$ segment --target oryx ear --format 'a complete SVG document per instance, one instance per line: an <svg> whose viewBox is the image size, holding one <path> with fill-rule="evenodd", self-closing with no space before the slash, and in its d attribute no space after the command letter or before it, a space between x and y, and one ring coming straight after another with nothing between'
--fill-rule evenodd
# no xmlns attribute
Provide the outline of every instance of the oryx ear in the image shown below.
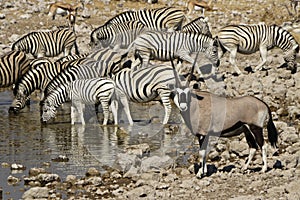
<svg viewBox="0 0 300 200"><path fill-rule="evenodd" d="M192 96L196 98L199 100L203 100L205 98L202 96L200 96L196 94ZM192 94L194 94L193 92Z"/></svg>

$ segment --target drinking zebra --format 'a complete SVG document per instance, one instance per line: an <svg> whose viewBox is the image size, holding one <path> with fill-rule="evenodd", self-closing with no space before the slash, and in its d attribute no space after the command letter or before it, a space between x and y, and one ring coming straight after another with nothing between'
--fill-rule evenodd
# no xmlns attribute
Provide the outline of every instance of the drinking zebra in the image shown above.
<svg viewBox="0 0 300 200"><path fill-rule="evenodd" d="M101 26L92 31L90 38L91 39L90 44L90 46L95 47L101 45L102 48L108 47L116 49L123 48L121 49L126 49L136 38L139 35L146 30L144 25L140 22L138 21L130 21L119 24L109 24Z"/></svg>
<svg viewBox="0 0 300 200"><path fill-rule="evenodd" d="M281 48L284 52L284 59L287 64L287 68L291 70L293 74L297 70L295 61L296 55L299 51L299 46L292 35L287 31L277 25L273 25L269 26L264 24L259 24L257 25L230 25L223 28L218 32L218 36L220 44L222 51L220 57L227 51L231 52L230 53L230 62L234 69L236 73L240 74L242 73L237 66L236 61L236 56L237 52L244 54L251 54L257 51L260 51L262 62L255 67L255 71L262 69L267 60L267 51L275 47Z"/></svg>
<svg viewBox="0 0 300 200"><path fill-rule="evenodd" d="M79 121L85 126L84 114L84 110L85 104L92 104L101 103L103 110L104 118L103 125L107 125L108 120L109 116L109 106L111 105L112 110L114 117L115 125L119 121L116 119L117 115L116 116L117 111L112 102L115 97L113 97L115 90L115 85L113 81L109 79L103 78L93 78L89 79L82 79L73 81L69 83L62 84L46 98L43 104L43 109L42 120L47 121L55 116L58 107L69 99L72 101L71 110L71 124L74 124L77 118L79 118Z"/></svg>
<svg viewBox="0 0 300 200"><path fill-rule="evenodd" d="M181 9L173 7L162 7L160 8L150 9L146 9L135 11L126 11L119 14L114 17L106 22L104 25L111 24L121 24L125 22L132 21L139 21L144 24L147 28L157 30L167 31L171 31L180 30L183 22L185 19L184 11Z"/></svg>
<svg viewBox="0 0 300 200"><path fill-rule="evenodd" d="M31 69L27 71L27 73L19 79L15 85L13 92L15 96L9 109L10 112L17 113L24 108L29 97L35 90L39 89L41 92L41 96L40 100L44 98L44 91L49 82L53 79L67 67L82 63L85 59L80 59L80 56L85 58L86 54L80 54L82 55L77 55L65 57L55 62L51 62L51 61L44 58L40 59L33 60L31 63Z"/></svg>
<svg viewBox="0 0 300 200"><path fill-rule="evenodd" d="M79 54L78 48L76 42L76 37L74 32L68 29L60 29L62 30L46 31L32 32L24 36L11 45L13 50L19 50L24 51L27 53L31 53L35 58L44 57L52 57L57 56L64 51L64 56L70 55L73 45L75 48L75 54Z"/></svg>
<svg viewBox="0 0 300 200"><path fill-rule="evenodd" d="M149 31L148 33L142 34L132 43L128 49L129 52L133 51L138 54L139 59L136 59L132 67L134 68L142 62L142 67L147 67L150 59L155 59L163 61L169 61L176 58L179 58L193 64L194 60L190 55L191 53L196 52L204 52L206 57L211 61L214 66L219 66L218 49L218 42L217 38L213 39L209 37L202 34L196 33L190 33L174 32L170 33L154 31ZM197 72L201 75L201 70L197 67ZM197 63L195 66L199 66Z"/></svg>
<svg viewBox="0 0 300 200"><path fill-rule="evenodd" d="M169 66L154 66L150 68L142 68L137 70L133 70L128 68L123 69L119 72L114 75L113 78L117 87L126 95L128 99L134 102L139 103L144 103L159 99L161 100L165 110L165 115L163 120L163 124L167 124L170 116L171 110L170 98L171 92L168 86L170 84L175 84L174 74L173 67Z"/></svg>
<svg viewBox="0 0 300 200"><path fill-rule="evenodd" d="M17 51L13 50L5 54L0 57L0 87L8 87L16 83L17 80L21 77L28 71L30 67L30 62L32 60L28 58L25 53L21 51Z"/></svg>

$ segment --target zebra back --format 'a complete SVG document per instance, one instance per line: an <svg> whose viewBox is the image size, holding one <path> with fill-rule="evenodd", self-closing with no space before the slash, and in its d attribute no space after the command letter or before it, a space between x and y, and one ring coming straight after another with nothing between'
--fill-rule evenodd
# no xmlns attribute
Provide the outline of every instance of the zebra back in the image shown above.
<svg viewBox="0 0 300 200"><path fill-rule="evenodd" d="M109 20L103 25L114 24L122 24L122 23L130 21L134 21L139 20L137 13L134 11L125 11L121 13L120 13Z"/></svg>
<svg viewBox="0 0 300 200"><path fill-rule="evenodd" d="M78 48L76 42L76 37L73 31L66 29L59 30L51 31L46 31L32 32L22 37L14 43L13 42L12 49L15 50L19 50L24 51L31 54L36 57L44 57L42 56L50 57L58 56L61 52L65 51L65 56L70 54L72 46L76 46L75 47L76 54L78 54Z"/></svg>
<svg viewBox="0 0 300 200"><path fill-rule="evenodd" d="M1 56L0 61L0 87L8 87L12 85L29 70L30 66L30 61L32 60L28 58L25 53L21 51L17 51L13 50Z"/></svg>
<svg viewBox="0 0 300 200"><path fill-rule="evenodd" d="M208 22L207 18L205 18L201 16L195 19L189 23L183 26L181 30L183 32L189 32L200 33L205 35L209 37L212 37L212 35L209 27L207 22Z"/></svg>
<svg viewBox="0 0 300 200"><path fill-rule="evenodd" d="M137 21L130 21L119 24L109 24L101 26L94 30L91 34L91 40L90 45L94 47L100 45L100 43L103 48L110 47L112 48L116 46L123 49L128 47L130 43L132 43L136 37L140 34L145 31L145 27L141 22Z"/></svg>

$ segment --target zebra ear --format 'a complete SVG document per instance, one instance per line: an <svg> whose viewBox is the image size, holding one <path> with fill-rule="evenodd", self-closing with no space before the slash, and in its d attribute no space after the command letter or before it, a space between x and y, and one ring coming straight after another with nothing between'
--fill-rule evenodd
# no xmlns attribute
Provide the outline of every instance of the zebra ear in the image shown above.
<svg viewBox="0 0 300 200"><path fill-rule="evenodd" d="M176 88L174 84L169 84L167 85L168 87L171 91L175 91Z"/></svg>
<svg viewBox="0 0 300 200"><path fill-rule="evenodd" d="M213 45L215 46L219 46L219 40L217 35L214 39L214 41Z"/></svg>
<svg viewBox="0 0 300 200"><path fill-rule="evenodd" d="M295 53L299 53L299 45L297 44L298 45L294 45L293 49L297 52Z"/></svg>

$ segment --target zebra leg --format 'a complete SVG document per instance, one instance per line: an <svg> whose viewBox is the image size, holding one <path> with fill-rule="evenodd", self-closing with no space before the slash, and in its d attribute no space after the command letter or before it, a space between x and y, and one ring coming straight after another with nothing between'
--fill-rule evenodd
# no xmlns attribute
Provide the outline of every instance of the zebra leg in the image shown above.
<svg viewBox="0 0 300 200"><path fill-rule="evenodd" d="M230 48L230 60L229 60L235 71L238 75L242 74L242 73L238 67L236 63L237 47L236 45L235 48L234 46L231 50Z"/></svg>
<svg viewBox="0 0 300 200"><path fill-rule="evenodd" d="M255 69L255 71L261 70L263 66L263 64L264 66L267 60L267 48L264 46L260 46L260 54L262 61Z"/></svg>
<svg viewBox="0 0 300 200"><path fill-rule="evenodd" d="M101 104L103 111L104 118L103 123L103 125L107 125L109 117L109 105L107 101L106 97L100 97L100 100L99 100Z"/></svg>
<svg viewBox="0 0 300 200"><path fill-rule="evenodd" d="M112 112L114 120L114 124L117 125L118 123L118 101L116 100L112 100L111 105L110 104Z"/></svg>
<svg viewBox="0 0 300 200"><path fill-rule="evenodd" d="M125 94L119 90L117 91L119 92L117 92L121 103L123 107L128 120L130 125L133 125L133 121L131 115L129 107L129 103L127 98Z"/></svg>
<svg viewBox="0 0 300 200"><path fill-rule="evenodd" d="M75 106L73 104L75 103L72 103L71 108L71 124L74 125L75 124L75 120L76 110Z"/></svg>
<svg viewBox="0 0 300 200"><path fill-rule="evenodd" d="M80 115L80 122L83 124L81 125L85 125L84 112L85 104L81 103L80 101L79 104L78 108L80 109L77 110L79 115Z"/></svg>
<svg viewBox="0 0 300 200"><path fill-rule="evenodd" d="M161 98L163 105L165 109L165 114L163 122L164 125L167 124L170 116L172 107L171 106L169 98L170 94L169 93L165 93L165 90L161 91L158 91L159 94Z"/></svg>
<svg viewBox="0 0 300 200"><path fill-rule="evenodd" d="M196 61L190 56L189 55L187 52L183 51L184 52L177 52L177 54L181 59L186 61L192 64L193 66L194 62L196 62L198 61ZM202 78L203 76L202 72L201 72L199 67L196 67L198 73ZM196 63L195 63L195 66L200 66ZM191 72L192 74L195 72Z"/></svg>

